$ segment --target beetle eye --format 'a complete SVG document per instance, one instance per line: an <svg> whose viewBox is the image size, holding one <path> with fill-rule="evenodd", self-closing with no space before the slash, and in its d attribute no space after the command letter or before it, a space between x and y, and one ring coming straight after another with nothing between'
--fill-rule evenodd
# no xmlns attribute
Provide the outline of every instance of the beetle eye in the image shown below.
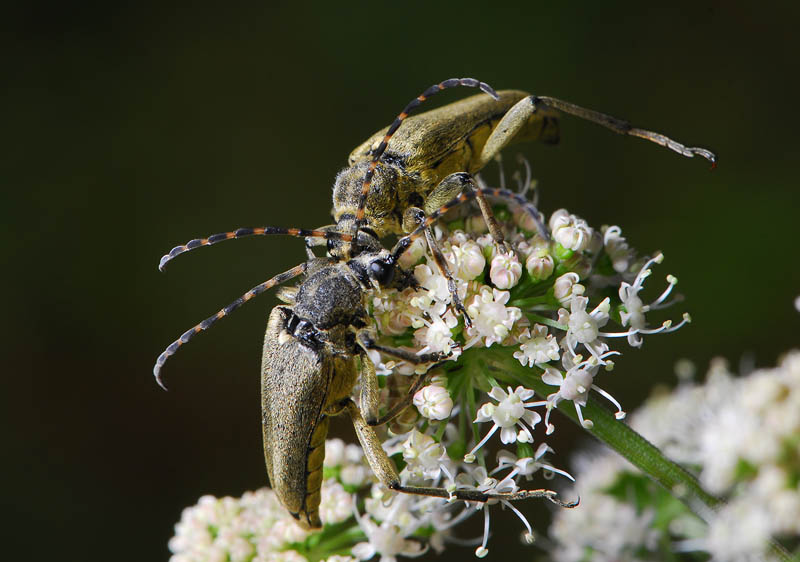
<svg viewBox="0 0 800 562"><path fill-rule="evenodd" d="M394 276L395 270L394 264L388 263L385 261L379 259L371 262L369 267L371 276L374 279L381 285L385 285L391 282Z"/></svg>

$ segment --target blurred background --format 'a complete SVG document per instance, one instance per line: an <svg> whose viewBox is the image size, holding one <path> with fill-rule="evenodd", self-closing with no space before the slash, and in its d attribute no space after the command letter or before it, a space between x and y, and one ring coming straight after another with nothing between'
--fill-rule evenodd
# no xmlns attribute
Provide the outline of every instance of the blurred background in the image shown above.
<svg viewBox="0 0 800 562"><path fill-rule="evenodd" d="M743 2L677 2L658 10L637 2L563 7L525 2L463 2L457 4L256 4L239 9L193 3L182 8L163 3L22 3L2 9L0 193L4 290L2 422L1 426L5 559L165 560L173 525L201 494L238 495L266 484L260 434L259 366L266 316L277 300L266 294L185 347L164 369L169 393L152 382L151 365L164 347L187 329L258 283L304 259L301 240L251 238L194 253L159 274L158 259L173 246L193 238L242 226L272 225L313 227L329 223L331 182L352 148L392 120L407 102L432 83L454 76L474 76L495 86L560 97L718 152L719 169L575 119L563 118L560 146L514 146L505 158L511 172L517 151L529 157L540 186L545 213L564 206L596 225L619 224L631 244L645 254L660 248L667 258L655 277L675 273L694 323L675 334L647 339L643 349L628 351L604 385L631 411L659 384L674 385L673 363L684 356L696 362L702 373L713 356L765 366L796 343L800 316L793 306L799 285L795 50L789 41L799 14ZM533 557L537 551L518 542L521 524L495 522L490 554ZM586 437L562 423L553 442L561 466ZM539 533L546 533L547 507L528 505ZM438 95L431 108L475 93L457 89ZM443 558L472 557L472 548L452 548ZM335 428L347 440L356 440L344 419Z"/></svg>

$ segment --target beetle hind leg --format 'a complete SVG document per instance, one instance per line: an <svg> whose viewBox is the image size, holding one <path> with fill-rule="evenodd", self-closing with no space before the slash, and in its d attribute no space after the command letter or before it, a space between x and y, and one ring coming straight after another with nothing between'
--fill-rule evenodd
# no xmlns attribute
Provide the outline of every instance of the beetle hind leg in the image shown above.
<svg viewBox="0 0 800 562"><path fill-rule="evenodd" d="M635 127L630 122L553 97L531 95L517 102L503 117L491 133L477 159L473 164L474 169L482 169L495 155L512 142L538 138L546 142L558 141L558 111L598 124L618 134L636 137L655 143L687 157L700 156L712 163L712 168L716 161L716 154L704 148L687 146L660 133Z"/></svg>
<svg viewBox="0 0 800 562"><path fill-rule="evenodd" d="M386 424L396 418L411 405L414 394L424 386L428 378L428 374L417 375L407 393L392 406L388 408L388 412L379 418L379 387L374 365L365 352L361 354L362 369L360 378L361 384L361 396L360 403L363 414L369 426L378 426ZM397 356L392 348L382 347L378 349L388 355ZM414 360L428 358L413 354L408 354ZM398 358L405 359L406 355ZM406 350L399 350L406 354Z"/></svg>
<svg viewBox="0 0 800 562"><path fill-rule="evenodd" d="M392 490L403 493L418 495L484 503L495 500L502 501L515 501L533 498L544 498L562 507L575 507L579 502L565 502L559 498L557 492L545 489L533 490L520 490L515 492L501 493L487 493L472 489L461 489L449 490L444 488L407 486L402 484L394 464L385 451L374 429L367 423L358 407L349 397L341 404L350 416L370 467L383 485Z"/></svg>

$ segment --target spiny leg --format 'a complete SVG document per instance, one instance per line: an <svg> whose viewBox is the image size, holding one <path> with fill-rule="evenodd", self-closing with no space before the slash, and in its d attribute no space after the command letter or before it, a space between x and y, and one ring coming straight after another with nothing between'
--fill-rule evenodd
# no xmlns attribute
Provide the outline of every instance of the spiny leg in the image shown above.
<svg viewBox="0 0 800 562"><path fill-rule="evenodd" d="M446 261L437 243L430 227L426 227L424 231L427 243L433 257L438 270L446 279L451 299L456 310L464 319L466 327L472 327L472 322L462 301L457 291L455 281L449 269Z"/></svg>
<svg viewBox="0 0 800 562"><path fill-rule="evenodd" d="M492 87L485 83L472 78L456 79L452 78L431 86L407 105L390 126L385 136L374 152L372 160L364 178L353 230L353 236L364 223L366 201L377 164L386 149L391 138L403 122L413 110L432 96L445 89L460 86L479 88L495 99L500 99Z"/></svg>
<svg viewBox="0 0 800 562"><path fill-rule="evenodd" d="M266 226L268 227L242 228L227 232L215 234L205 238L192 240L183 245L174 247L171 251L162 257L159 264L159 270L163 271L167 263L179 255L194 249L215 244L227 240L256 235L286 235L296 237L351 241L352 235L329 230L288 228Z"/></svg>
<svg viewBox="0 0 800 562"><path fill-rule="evenodd" d="M589 109L555 98L544 96L533 96L533 105L540 101L551 107L580 118L597 123L617 133L636 137L651 141L687 157L701 156L709 161L714 165L716 161L716 155L709 150L699 147L688 147L660 133L634 127L627 121L593 110Z"/></svg>
<svg viewBox="0 0 800 562"><path fill-rule="evenodd" d="M517 134L525 128L529 119L538 113L551 108L601 125L617 133L645 139L670 149L686 157L700 156L711 162L714 168L717 156L709 150L698 147L688 147L662 134L634 127L629 122L552 97L535 95L522 99L510 109L493 130L483 148L477 166L482 167L514 139Z"/></svg>
<svg viewBox="0 0 800 562"><path fill-rule="evenodd" d="M303 263L272 278L258 285L212 316L183 333L178 339L171 344L159 355L153 369L154 376L158 384L165 390L167 390L161 378L160 371L167 359L176 353L179 348L190 340L198 333L207 329L222 318L228 315L240 306L254 297L275 286L303 274L307 268L307 263Z"/></svg>
<svg viewBox="0 0 800 562"><path fill-rule="evenodd" d="M428 378L427 374L417 375L408 392L394 406L390 407L387 413L383 417L378 417L380 403L379 396L379 386L374 364L364 351L360 355L362 367L360 376L361 388L361 397L360 404L368 425L373 426L382 425L391 421L403 412L411 403L414 394L424 385Z"/></svg>
<svg viewBox="0 0 800 562"><path fill-rule="evenodd" d="M431 192L426 198L423 210L427 213L433 213L442 205L451 200L463 191L471 191L479 187L474 177L466 172L457 172L445 177ZM491 235L497 245L509 251L509 247L505 242L502 230L498 224L491 207L486 200L482 192L478 191L476 197L479 207ZM414 228L406 228L407 233ZM408 225L404 221L404 228Z"/></svg>
<svg viewBox="0 0 800 562"><path fill-rule="evenodd" d="M468 327L472 326L472 322L463 303L458 295L458 289L442 252L430 227L425 227L425 239L433 256L433 260L439 272L447 281L447 288L456 311L464 318L464 324ZM417 207L409 207L403 214L403 229L407 232L413 232L415 228L425 220L425 211ZM461 182L457 177L458 184L454 190L451 186L445 186L448 195L452 193L459 193L462 189ZM446 180L460 174L451 174ZM445 183L444 179L438 186L440 187ZM439 190L438 195L442 195L443 190Z"/></svg>
<svg viewBox="0 0 800 562"><path fill-rule="evenodd" d="M375 366L367 353L362 351L360 354L361 365L360 380L361 387L360 400L361 407L367 420L370 425L374 425L372 422L378 418L380 403L379 391L380 392Z"/></svg>
<svg viewBox="0 0 800 562"><path fill-rule="evenodd" d="M540 235L549 242L550 237L545 226L542 222L539 212L532 204L521 195L506 189L494 188L476 188L471 191L462 193L451 201L426 217L422 223L412 232L398 240L392 250L393 259L398 259L410 246L415 239L424 234L425 229L450 210L475 198L479 192L487 196L494 197L516 203L527 213L532 217L535 222Z"/></svg>
<svg viewBox="0 0 800 562"><path fill-rule="evenodd" d="M443 488L408 486L401 484L399 476L393 463L384 450L375 430L367 423L357 405L350 399L346 399L342 405L348 411L370 467L384 486L394 491L411 494L484 503L493 500L513 501L539 497L545 498L562 507L574 507L578 502L565 502L559 499L555 491L543 489L535 490L523 490L507 493L487 493L476 490L464 489L456 489L451 491Z"/></svg>
<svg viewBox="0 0 800 562"><path fill-rule="evenodd" d="M415 365L427 363L437 363L447 358L450 354L436 352L420 354L405 349L377 344L372 337L369 329L362 329L357 332L356 337L357 342L360 347L365 350L375 350L394 358L402 360Z"/></svg>
<svg viewBox="0 0 800 562"><path fill-rule="evenodd" d="M356 334L356 340L362 349L360 356L362 365L361 378L361 406L365 413L370 425L383 425L401 413L411 400L403 399L390 409L389 413L378 420L379 402L379 389L374 364L366 352L370 350L374 350L394 358L416 365L427 363L437 363L447 358L448 354L442 353L430 353L420 354L404 349L379 345L373 339L369 329L361 329ZM426 379L426 375L419 375L412 385L412 396L422 385Z"/></svg>

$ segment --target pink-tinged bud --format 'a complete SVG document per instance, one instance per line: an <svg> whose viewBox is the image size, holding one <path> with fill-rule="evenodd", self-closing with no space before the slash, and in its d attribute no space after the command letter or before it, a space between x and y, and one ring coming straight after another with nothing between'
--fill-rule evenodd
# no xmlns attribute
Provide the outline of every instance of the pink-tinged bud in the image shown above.
<svg viewBox="0 0 800 562"><path fill-rule="evenodd" d="M553 239L565 248L575 251L582 251L588 248L592 240L593 231L584 220L574 215L570 214L564 209L560 209L554 213L551 217L549 226L551 230Z"/></svg>
<svg viewBox="0 0 800 562"><path fill-rule="evenodd" d="M577 285L580 279L577 273L570 272L560 276L554 283L554 296L562 302L570 298L573 293L573 287ZM580 294L584 293L581 289Z"/></svg>
<svg viewBox="0 0 800 562"><path fill-rule="evenodd" d="M497 288L505 290L516 286L521 277L522 271L522 267L516 255L510 254L499 253L492 259L490 271L490 278L492 282Z"/></svg>
<svg viewBox="0 0 800 562"><path fill-rule="evenodd" d="M544 253L537 251L535 251L529 255L526 261L526 269L533 280L543 280L547 279L553 274L554 268L554 260L548 253Z"/></svg>

